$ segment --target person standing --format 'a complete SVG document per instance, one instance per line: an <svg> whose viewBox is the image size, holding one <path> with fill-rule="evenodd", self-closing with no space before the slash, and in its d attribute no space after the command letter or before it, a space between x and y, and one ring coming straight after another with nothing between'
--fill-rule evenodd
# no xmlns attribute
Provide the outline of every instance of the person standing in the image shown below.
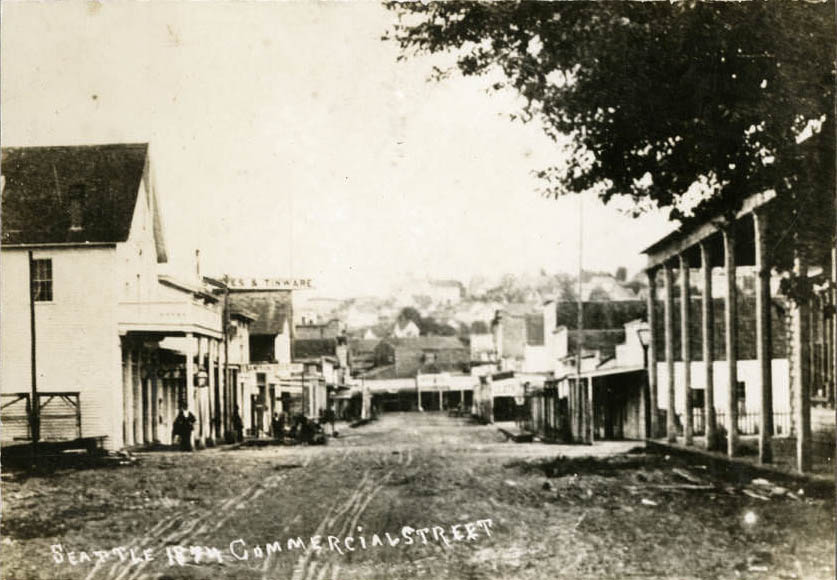
<svg viewBox="0 0 837 580"><path fill-rule="evenodd" d="M194 415L188 410L185 404L180 406L179 413L173 425L172 438L179 437L180 451L192 451L192 433L196 419Z"/></svg>
<svg viewBox="0 0 837 580"><path fill-rule="evenodd" d="M234 432L235 432L236 442L243 442L244 437L243 434L243 422L240 414L238 405L235 405L234 408L232 420L232 424Z"/></svg>
<svg viewBox="0 0 837 580"><path fill-rule="evenodd" d="M331 433L333 437L335 433L335 428L336 414L333 408L330 405L323 413L324 424L326 423L330 424L331 428Z"/></svg>
<svg viewBox="0 0 837 580"><path fill-rule="evenodd" d="M277 439L280 443L283 442L284 438L285 431L286 417L284 411L279 413L277 423L277 432L275 435Z"/></svg>
<svg viewBox="0 0 837 580"><path fill-rule="evenodd" d="M274 411L271 423L271 429L272 435L275 440L280 440L279 423L279 414Z"/></svg>

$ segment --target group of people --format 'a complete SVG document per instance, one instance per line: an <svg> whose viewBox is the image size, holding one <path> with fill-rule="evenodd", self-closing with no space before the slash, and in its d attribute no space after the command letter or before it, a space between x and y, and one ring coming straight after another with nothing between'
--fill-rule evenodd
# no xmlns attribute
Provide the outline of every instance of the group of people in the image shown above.
<svg viewBox="0 0 837 580"><path fill-rule="evenodd" d="M192 451L192 434L196 420L195 415L189 410L185 404L181 404L179 412L173 424L172 431L172 441L178 440L180 451ZM237 405L235 405L232 418L232 426L236 441L240 442L244 440L243 427L243 422Z"/></svg>
<svg viewBox="0 0 837 580"><path fill-rule="evenodd" d="M321 410L318 420L309 419L302 414L295 414L289 423L286 413L274 413L271 426L274 439L280 442L291 441L302 444L326 444L325 425L330 424L332 436L336 436L335 426L336 414L332 408ZM178 441L180 450L185 451L192 451L192 434L196 420L195 415L185 405L181 405L179 413L174 422L172 430L172 441ZM237 404L232 415L232 425L237 443L244 440L243 423Z"/></svg>
<svg viewBox="0 0 837 580"><path fill-rule="evenodd" d="M325 444L326 440L325 425L331 416L332 435L334 435L334 412L328 409L325 413L321 412L319 420L312 420L301 414L295 414L289 422L286 413L274 413L272 421L272 431L274 439L280 442L290 441L302 444Z"/></svg>

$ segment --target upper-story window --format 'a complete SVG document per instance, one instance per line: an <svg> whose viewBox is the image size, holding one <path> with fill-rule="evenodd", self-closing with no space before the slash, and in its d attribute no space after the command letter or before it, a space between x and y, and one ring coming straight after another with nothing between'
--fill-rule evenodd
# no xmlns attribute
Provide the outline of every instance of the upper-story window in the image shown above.
<svg viewBox="0 0 837 580"><path fill-rule="evenodd" d="M33 299L36 301L53 301L52 259L33 259L32 285Z"/></svg>

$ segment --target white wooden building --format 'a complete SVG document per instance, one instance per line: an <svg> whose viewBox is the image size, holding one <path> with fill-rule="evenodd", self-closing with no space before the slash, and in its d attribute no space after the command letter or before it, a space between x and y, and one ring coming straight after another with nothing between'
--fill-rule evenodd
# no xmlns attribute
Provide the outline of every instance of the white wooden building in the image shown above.
<svg viewBox="0 0 837 580"><path fill-rule="evenodd" d="M32 344L29 287L33 287L35 366L38 392L47 397L41 414L41 438L104 437L107 449L171 442L171 425L181 401L199 418L194 435L200 443L212 444L228 431L235 389L229 389L223 347L223 301L195 275L185 282L161 275L157 267L168 260L147 143L88 146L11 148L2 150L3 194L3 229L0 298L3 320L0 330L0 389L3 395L4 441L29 437L25 413L32 380ZM69 393L80 411L77 425L51 419L49 393Z"/></svg>

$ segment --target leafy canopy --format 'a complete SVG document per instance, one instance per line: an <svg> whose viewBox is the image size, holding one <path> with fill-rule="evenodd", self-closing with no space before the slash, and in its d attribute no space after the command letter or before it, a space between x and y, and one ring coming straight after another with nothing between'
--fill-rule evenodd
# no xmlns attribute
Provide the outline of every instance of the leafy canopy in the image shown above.
<svg viewBox="0 0 837 580"><path fill-rule="evenodd" d="M520 117L525 121L540 121L547 134L562 143L568 135L571 143L559 164L539 171L547 195L555 196L594 189L606 203L617 193L632 197L637 213L651 207L671 208L671 217L683 221L735 210L743 197L771 188L788 201L788 212L795 213L802 199L819 194L828 204L833 197L835 44L834 3L782 2L648 2L589 1L390 3L400 18L385 38L398 42L404 59L416 54L449 53L456 56L456 68L463 75L501 74L492 89L510 89L524 98Z"/></svg>

